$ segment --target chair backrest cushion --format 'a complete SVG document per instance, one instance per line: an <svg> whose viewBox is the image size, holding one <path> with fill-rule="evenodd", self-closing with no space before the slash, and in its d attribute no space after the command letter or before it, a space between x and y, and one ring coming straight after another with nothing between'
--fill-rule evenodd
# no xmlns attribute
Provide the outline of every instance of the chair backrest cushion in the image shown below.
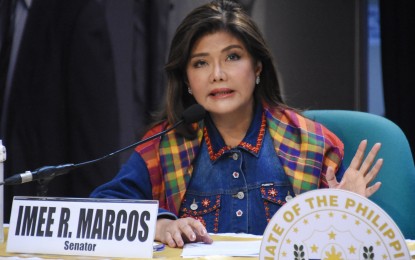
<svg viewBox="0 0 415 260"><path fill-rule="evenodd" d="M354 155L361 140L368 139L368 144L367 153L374 144L378 142L382 143L382 147L377 157L384 159L383 166L375 181L381 181L382 185L379 191L369 198L386 211L400 228L405 238L415 239L415 171L413 158L407 138L399 127L391 121L383 117L365 112L342 110L310 110L304 112L304 115L311 119L323 124L340 138L344 142L345 149L344 168L348 167Z"/></svg>

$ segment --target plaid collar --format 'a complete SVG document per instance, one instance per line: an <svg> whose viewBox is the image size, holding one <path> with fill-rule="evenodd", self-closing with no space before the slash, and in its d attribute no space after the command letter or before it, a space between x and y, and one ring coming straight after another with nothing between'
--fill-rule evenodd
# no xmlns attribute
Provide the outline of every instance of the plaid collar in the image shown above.
<svg viewBox="0 0 415 260"><path fill-rule="evenodd" d="M264 107L267 129L274 142L275 150L285 171L291 181L295 195L319 187L326 187L325 174L328 166L332 166L337 170L343 158L343 144L337 137L321 125L305 118L293 111L287 110L272 109L268 107ZM200 145L204 137L203 131L204 127L202 120L198 125L197 138L193 140L188 140L172 131L162 137L135 147L147 165L151 180L153 199L159 200L159 206L177 214L193 172L192 161L198 154ZM166 124L160 124L148 132L145 137L150 136L166 128ZM258 133L255 137L261 136Z"/></svg>
<svg viewBox="0 0 415 260"><path fill-rule="evenodd" d="M237 147L251 153L253 156L258 157L259 152L262 146L263 138L265 134L266 126L266 119L265 114L261 105L257 105L255 109L254 117L252 121L245 137ZM224 154L228 151L233 148L227 145L226 145L218 130L215 126L210 116L207 116L205 120L205 126L203 130L204 139L206 143L211 161L214 162L218 159Z"/></svg>

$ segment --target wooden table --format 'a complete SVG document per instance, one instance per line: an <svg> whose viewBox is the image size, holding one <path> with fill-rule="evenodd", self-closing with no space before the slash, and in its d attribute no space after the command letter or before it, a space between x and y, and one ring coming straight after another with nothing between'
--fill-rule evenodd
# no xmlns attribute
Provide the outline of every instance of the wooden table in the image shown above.
<svg viewBox="0 0 415 260"><path fill-rule="evenodd" d="M87 259L102 259L102 257L95 257L75 256L53 255L26 254L10 253L6 252L7 239L8 235L8 228L5 228L5 241L0 246L0 256L14 257L18 257L25 258L34 257L42 259ZM181 257L182 249L180 248L171 248L166 246L164 250L159 252L155 252L152 259L177 260L181 260L185 259ZM251 257L239 257L217 256L211 256L207 257L200 257L196 259L217 260L239 260L256 259ZM234 240L242 241L246 241L259 240L254 238L239 238L224 236L212 236L214 241L236 241ZM410 250L415 250L415 243L407 243ZM123 259L121 258L106 258L109 259ZM412 256L412 259L415 259L415 256Z"/></svg>
<svg viewBox="0 0 415 260"><path fill-rule="evenodd" d="M6 251L7 240L8 234L8 228L5 228L5 241L0 246L0 256L17 257L27 258L30 257L34 257L42 259L89 259L102 259L102 257L69 256L61 255L48 255L30 254L8 253ZM184 258L181 257L182 249L180 248L171 248L166 246L164 250L159 252L154 252L153 259L183 260ZM209 257L200 257L197 259L222 260L239 260L256 259L251 257L239 257L217 256L211 256ZM254 238L239 238L224 236L212 236L214 241L236 241L234 240L242 241L259 240ZM122 258L105 258L108 259L124 259ZM127 258L131 260L133 258ZM139 258L142 260L143 258Z"/></svg>

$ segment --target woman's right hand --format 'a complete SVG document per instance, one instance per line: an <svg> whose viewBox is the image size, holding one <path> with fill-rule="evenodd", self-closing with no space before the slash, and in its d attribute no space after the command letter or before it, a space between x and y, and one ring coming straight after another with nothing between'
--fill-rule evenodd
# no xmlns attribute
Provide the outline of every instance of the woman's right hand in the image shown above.
<svg viewBox="0 0 415 260"><path fill-rule="evenodd" d="M156 229L155 240L163 243L171 247L183 247L185 243L196 242L202 242L210 244L214 241L210 237L205 228L200 221L192 218L181 218L176 220L166 219L161 218L157 220Z"/></svg>
<svg viewBox="0 0 415 260"><path fill-rule="evenodd" d="M335 177L335 173L333 167L328 167L326 177L330 188L337 188L352 191L368 198L373 194L380 188L381 184L379 181L370 186L370 183L374 180L381 168L383 163L383 159L378 159L375 163L375 158L379 151L381 147L381 143L376 143L365 158L365 151L367 144L367 140L363 140L360 144L353 158L349 167L344 174L342 180L338 183Z"/></svg>

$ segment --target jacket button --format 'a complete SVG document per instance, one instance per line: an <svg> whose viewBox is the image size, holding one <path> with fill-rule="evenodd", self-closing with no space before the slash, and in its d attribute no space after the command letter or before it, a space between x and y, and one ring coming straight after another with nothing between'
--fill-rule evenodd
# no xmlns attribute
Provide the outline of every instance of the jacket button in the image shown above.
<svg viewBox="0 0 415 260"><path fill-rule="evenodd" d="M193 201L191 205L190 206L191 210L197 210L198 208L198 206L194 198Z"/></svg>
<svg viewBox="0 0 415 260"><path fill-rule="evenodd" d="M236 194L238 195L236 195L238 199L243 199L244 197L244 192L241 191Z"/></svg>
<svg viewBox="0 0 415 260"><path fill-rule="evenodd" d="M234 160L238 160L239 156L237 153L233 153L232 156L233 161Z"/></svg>
<svg viewBox="0 0 415 260"><path fill-rule="evenodd" d="M232 175L234 179L235 177L235 179L239 178L239 172L235 172L237 171L233 172L233 174Z"/></svg>
<svg viewBox="0 0 415 260"><path fill-rule="evenodd" d="M243 215L243 211L242 210L238 210L237 212L236 210L236 215L237 217L241 217Z"/></svg>

